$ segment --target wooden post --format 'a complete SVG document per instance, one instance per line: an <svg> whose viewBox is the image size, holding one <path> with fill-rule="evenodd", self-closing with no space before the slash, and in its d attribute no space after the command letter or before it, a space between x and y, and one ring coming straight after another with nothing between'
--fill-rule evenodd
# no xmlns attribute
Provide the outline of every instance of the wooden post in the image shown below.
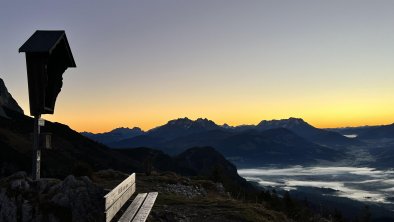
<svg viewBox="0 0 394 222"><path fill-rule="evenodd" d="M41 152L39 144L40 128L39 122L40 116L41 115L38 115L34 117L33 139L33 150L32 169L32 176L33 180L39 180L40 178L40 166L41 156Z"/></svg>

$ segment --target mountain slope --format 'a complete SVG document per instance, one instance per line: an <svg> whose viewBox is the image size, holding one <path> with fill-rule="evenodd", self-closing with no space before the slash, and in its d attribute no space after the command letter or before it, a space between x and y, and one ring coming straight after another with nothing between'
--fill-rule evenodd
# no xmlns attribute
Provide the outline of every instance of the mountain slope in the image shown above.
<svg viewBox="0 0 394 222"><path fill-rule="evenodd" d="M46 120L45 127L40 128L42 132L48 132L52 133L52 143L53 149L49 150L42 150L42 173L43 177L62 177L72 173L77 167L81 166L95 170L111 168L130 171L140 167L128 159L106 147L81 135L67 126L57 123L52 123ZM31 157L32 141L31 136L33 127L33 119L16 112L8 110L5 112L9 118L0 117L0 156L0 175L7 175L18 170L22 170L30 172L31 166Z"/></svg>
<svg viewBox="0 0 394 222"><path fill-rule="evenodd" d="M109 132L101 133L93 134L95 133L86 132L82 132L81 134L91 139L106 145L119 141L131 138L145 134L145 132L139 128L135 127L131 129L130 128L126 128L120 127L122 128L117 128Z"/></svg>
<svg viewBox="0 0 394 222"><path fill-rule="evenodd" d="M238 133L221 130L216 130L194 134L182 137L160 144L160 148L166 152L175 154L194 146L210 146L214 147L221 153L228 158L232 160L239 166L253 166L269 164L309 164L316 163L319 159L331 161L337 158L343 158L344 154L342 152L312 143L301 137L289 130L282 128L278 128L264 131L251 130Z"/></svg>
<svg viewBox="0 0 394 222"><path fill-rule="evenodd" d="M227 190L234 194L240 189L245 190L253 191L254 189L252 185L250 184L243 178L238 175L237 168L231 163L227 160L218 152L214 149L210 147L201 147L197 148L192 148L187 150L175 157L177 163L178 169L185 172L179 172L183 175L198 176L203 176L213 181L222 183Z"/></svg>
<svg viewBox="0 0 394 222"><path fill-rule="evenodd" d="M249 131L229 137L223 140L217 145L219 150L227 156L240 161L239 165L244 165L251 166L267 164L283 164L287 165L298 164L314 164L321 160L332 161L336 159L340 159L344 157L344 153L312 143L308 141L289 130L282 128L277 128L260 132L258 131Z"/></svg>
<svg viewBox="0 0 394 222"><path fill-rule="evenodd" d="M322 129L316 128L312 126L303 120L298 118L290 118L288 119L265 121L267 120L261 121L256 127L256 128L260 130L265 130L279 128L285 128L292 131L302 137L312 142L317 143L323 145L331 146L346 145L356 145L360 143L358 140L354 139L348 138L338 133Z"/></svg>
<svg viewBox="0 0 394 222"><path fill-rule="evenodd" d="M387 125L378 126L369 128L365 130L358 135L358 138L363 139L383 139L394 138L394 122L393 124Z"/></svg>
<svg viewBox="0 0 394 222"><path fill-rule="evenodd" d="M229 137L238 134L233 132L221 129L217 129L219 130L205 131L201 132L176 138L172 140L168 141L164 141L156 146L168 153L173 154L178 154L191 147L201 147L208 146L218 148L221 141Z"/></svg>
<svg viewBox="0 0 394 222"><path fill-rule="evenodd" d="M151 136L150 130L146 135L136 137L110 144L111 147L122 148L140 147L141 146L159 149L169 154L176 155L191 147L201 147L208 146L216 148L219 152L236 163L239 166L252 166L270 164L309 164L316 163L320 160L332 161L336 158L344 158L343 152L318 145L311 142L288 129L282 128L276 128L283 125L294 130L303 130L303 135L313 136L316 139L330 139L331 135L338 139L337 133L334 133L317 129L298 119L290 119L285 125L283 121L272 124L263 124L266 130L262 127L257 128L260 130L246 130L239 131L218 126L210 121L208 127L194 127L199 130L194 130L193 128L197 121L192 121L188 119L179 119L170 122L164 126L158 128L162 133L157 133L154 135L172 135L167 137L173 139L165 139ZM292 127L292 124L296 124L300 127ZM338 134L340 139L344 139ZM199 120L204 122L207 120Z"/></svg>
<svg viewBox="0 0 394 222"><path fill-rule="evenodd" d="M4 109L7 109L23 114L23 110L22 109L15 100L12 96L8 91L5 85L3 80L0 77L0 116L4 117L8 117L7 116Z"/></svg>
<svg viewBox="0 0 394 222"><path fill-rule="evenodd" d="M222 183L228 192L229 191L235 193L241 189L245 191L255 191L255 188L244 179L238 175L237 168L232 163L225 159L223 155L211 147L195 147L186 150L178 155L171 157L160 151L147 148L120 149L116 149L116 151L125 156L136 161L139 161L141 165L145 166L147 171L171 171L186 176L197 176L207 178L213 181Z"/></svg>
<svg viewBox="0 0 394 222"><path fill-rule="evenodd" d="M362 126L360 127L351 127L333 128L329 128L325 130L341 133L339 134L343 135L355 135L357 136L372 128L379 127L377 126Z"/></svg>

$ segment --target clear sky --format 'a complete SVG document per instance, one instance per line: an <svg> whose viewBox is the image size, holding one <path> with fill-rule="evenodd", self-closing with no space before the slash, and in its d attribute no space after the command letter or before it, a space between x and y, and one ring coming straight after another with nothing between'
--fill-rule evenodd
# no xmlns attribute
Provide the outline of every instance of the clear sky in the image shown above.
<svg viewBox="0 0 394 222"><path fill-rule="evenodd" d="M149 128L166 123L170 119L186 116L190 118L206 117L220 124L256 124L264 119L299 117L318 127L331 127L394 123L394 1L365 0L297 0L247 1L218 0L96 1L81 0L55 1L11 1L1 0L0 8L0 77L4 79L10 91L25 111L29 114L25 58L23 53L18 54L18 49L36 29L65 30L77 65L76 69L69 69L65 72L63 89L58 98L54 116L45 114L44 118L64 123L79 131L103 132L119 126Z"/></svg>

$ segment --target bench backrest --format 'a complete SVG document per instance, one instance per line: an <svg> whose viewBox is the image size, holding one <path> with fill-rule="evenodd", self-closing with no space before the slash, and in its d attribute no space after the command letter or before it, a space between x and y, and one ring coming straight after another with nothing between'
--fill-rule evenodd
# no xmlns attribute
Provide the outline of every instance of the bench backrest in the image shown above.
<svg viewBox="0 0 394 222"><path fill-rule="evenodd" d="M135 179L135 173L133 173L107 194L104 196L105 202L105 212L106 222L109 222L133 194L134 193L136 188Z"/></svg>

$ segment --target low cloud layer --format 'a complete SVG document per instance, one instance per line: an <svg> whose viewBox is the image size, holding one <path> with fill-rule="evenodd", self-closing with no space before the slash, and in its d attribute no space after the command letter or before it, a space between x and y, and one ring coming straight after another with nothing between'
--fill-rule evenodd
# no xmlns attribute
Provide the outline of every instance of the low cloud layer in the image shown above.
<svg viewBox="0 0 394 222"><path fill-rule="evenodd" d="M324 195L332 195L342 197L346 197L355 200L366 202L371 202L389 204L394 204L387 198L394 195L394 171L390 170L378 170L374 168L362 167L309 167L296 166L288 168L269 168L243 169L237 170L239 174L248 180L256 182L263 186L281 188L287 190L293 190L302 187L310 187L331 189L334 192Z"/></svg>

